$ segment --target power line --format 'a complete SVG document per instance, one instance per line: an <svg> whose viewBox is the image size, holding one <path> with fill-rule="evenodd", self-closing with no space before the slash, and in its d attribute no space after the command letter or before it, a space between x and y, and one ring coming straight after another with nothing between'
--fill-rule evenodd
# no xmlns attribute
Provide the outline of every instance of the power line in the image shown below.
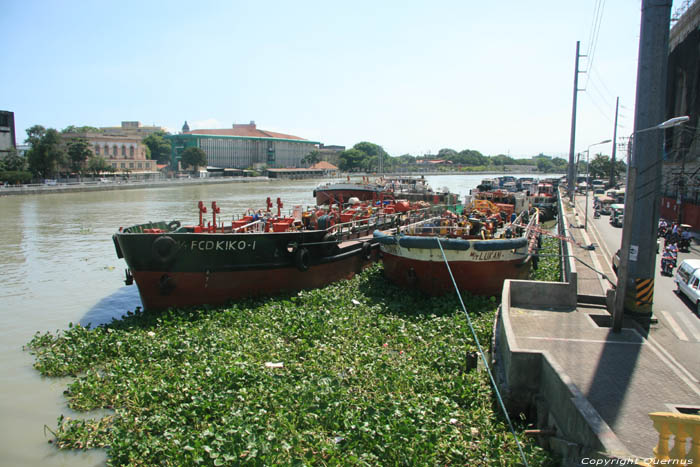
<svg viewBox="0 0 700 467"><path fill-rule="evenodd" d="M601 26L602 22L605 0L597 0L594 10L593 22L589 36L589 49L588 54L586 87L589 80L590 80L591 70L593 70L593 65Z"/></svg>

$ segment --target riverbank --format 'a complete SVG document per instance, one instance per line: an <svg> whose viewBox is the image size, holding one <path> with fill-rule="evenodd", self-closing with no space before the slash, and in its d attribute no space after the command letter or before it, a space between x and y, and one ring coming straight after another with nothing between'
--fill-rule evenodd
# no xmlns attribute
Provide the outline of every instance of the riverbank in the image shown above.
<svg viewBox="0 0 700 467"><path fill-rule="evenodd" d="M247 183L271 180L267 177L217 177L212 178L172 179L166 179L135 181L116 181L104 182L94 181L48 184L39 184L12 186L0 186L0 196L36 194L74 193L97 191L108 191L153 188L167 188L175 186L189 186L211 184L238 183Z"/></svg>
<svg viewBox="0 0 700 467"><path fill-rule="evenodd" d="M477 348L455 295L433 299L393 286L382 277L380 264L351 279L320 289L286 296L241 302L223 309L133 314L92 331L78 325L57 333L37 334L29 346L36 354L36 368L47 376L77 376L66 392L70 409L81 411L103 408L114 412L104 417L85 420L60 418L54 442L59 448L107 448L109 465L167 463L174 465L212 464L288 465L292 464L513 465L521 463L516 443L498 411L486 372L474 368L468 355ZM489 342L497 300L466 296L465 300L481 342ZM554 465L554 460L523 435L524 425L517 429L530 465Z"/></svg>
<svg viewBox="0 0 700 467"><path fill-rule="evenodd" d="M44 184L10 185L0 185L0 196L39 194L74 193L84 192L160 188L176 186L186 186L233 183L247 183L263 181L273 181L278 182L289 181L285 179L262 177L216 177L194 178L165 178L149 180L119 181L87 181ZM472 172L454 171L448 172L437 171L433 172L407 172L387 173L382 176L386 178L399 177L414 177L458 175L471 176L500 176L511 175L519 177L525 176L521 173L497 171ZM376 178L378 174L352 173L343 173L337 177L343 179L349 176L353 179L367 176ZM526 175L541 178L552 176L558 177L562 175L531 172ZM329 177L319 177L311 180L326 181Z"/></svg>

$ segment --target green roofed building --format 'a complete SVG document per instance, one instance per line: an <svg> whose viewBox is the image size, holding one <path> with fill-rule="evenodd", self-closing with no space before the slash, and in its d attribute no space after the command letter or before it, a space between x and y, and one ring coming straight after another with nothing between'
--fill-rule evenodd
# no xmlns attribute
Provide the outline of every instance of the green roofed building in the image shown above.
<svg viewBox="0 0 700 467"><path fill-rule="evenodd" d="M286 168L301 167L301 160L311 152L318 149L319 142L311 141L295 136L257 129L255 122L251 120L250 124L234 124L230 129L208 129L190 130L186 121L181 134L165 136L172 142L172 150L171 154L173 167L179 167L180 156L187 147L196 147L201 149L207 154L207 165L211 167L244 169L251 167Z"/></svg>

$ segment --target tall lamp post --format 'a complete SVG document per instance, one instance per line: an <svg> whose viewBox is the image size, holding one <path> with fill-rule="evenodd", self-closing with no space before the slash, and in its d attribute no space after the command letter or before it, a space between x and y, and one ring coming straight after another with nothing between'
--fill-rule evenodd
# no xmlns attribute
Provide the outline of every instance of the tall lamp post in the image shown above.
<svg viewBox="0 0 700 467"><path fill-rule="evenodd" d="M635 204L637 167L632 165L631 156L631 150L628 153L628 173L625 200L624 220L621 246L620 253L620 264L618 270L618 279L615 291L615 297L613 313L613 332L619 333L621 331L624 312L624 305L627 286L629 265L630 257L632 252L632 260L637 261L637 251L631 252L632 226L632 220ZM681 116L672 118L658 125L636 131L629 136L632 143L632 138L639 133L656 130L661 130L679 125L688 121L689 116Z"/></svg>
<svg viewBox="0 0 700 467"><path fill-rule="evenodd" d="M611 142L612 140L608 139L588 146L586 150L586 188L585 213L584 230L588 231L587 230L588 207L589 189L589 152L591 147L604 144Z"/></svg>

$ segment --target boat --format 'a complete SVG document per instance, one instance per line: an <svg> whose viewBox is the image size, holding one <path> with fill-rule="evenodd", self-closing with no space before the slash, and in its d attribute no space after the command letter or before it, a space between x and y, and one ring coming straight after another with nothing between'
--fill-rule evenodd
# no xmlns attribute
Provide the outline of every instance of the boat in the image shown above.
<svg viewBox="0 0 700 467"><path fill-rule="evenodd" d="M535 209L531 215L525 210L512 221L503 221L504 216L492 202L479 200L463 217L448 212L401 227L395 232L375 231L374 236L379 242L383 258L384 274L389 280L403 287L417 289L429 295L441 295L454 292L453 277L459 289L478 295L500 295L505 279L526 279L532 266L536 267L537 260L539 212ZM449 265L452 276L445 265L445 257ZM486 205L492 214L483 210Z"/></svg>
<svg viewBox="0 0 700 467"><path fill-rule="evenodd" d="M558 200L554 184L549 181L543 181L537 184L535 192L531 194L530 201L530 206L537 208L540 212L541 221L545 221L553 219L558 212L557 205Z"/></svg>
<svg viewBox="0 0 700 467"><path fill-rule="evenodd" d="M178 220L143 223L119 229L113 236L117 257L126 259L126 284L136 283L145 309L223 304L236 299L321 287L335 281L350 278L377 259L379 246L371 233L376 229L391 229L407 222L413 222L429 214L429 210L406 203L388 203L372 206L359 204L342 209L339 205L323 208L314 207L306 210L296 207L290 215L282 215L282 201L277 198L277 214L272 209L272 203L268 197L266 210L250 210L229 222L221 222L220 207L213 201L210 208L211 221L206 221L207 206L199 202L199 223L185 225Z"/></svg>
<svg viewBox="0 0 700 467"><path fill-rule="evenodd" d="M381 198L390 198L407 200L411 202L422 201L437 205L441 204L448 205L457 203L457 195L449 192L447 188L436 191L429 186L423 177L400 177L388 178L380 177L372 181L367 177L363 177L361 182L351 182L349 175L346 180L341 182L329 182L318 186L313 192L317 205L332 204L336 202L342 203L353 197L363 201L375 201Z"/></svg>
<svg viewBox="0 0 700 467"><path fill-rule="evenodd" d="M530 209L530 200L525 191L517 191L513 192L500 189L493 189L482 191L483 190L470 190L470 200L485 200L494 204L498 209L502 211L510 218L513 214L517 214Z"/></svg>

